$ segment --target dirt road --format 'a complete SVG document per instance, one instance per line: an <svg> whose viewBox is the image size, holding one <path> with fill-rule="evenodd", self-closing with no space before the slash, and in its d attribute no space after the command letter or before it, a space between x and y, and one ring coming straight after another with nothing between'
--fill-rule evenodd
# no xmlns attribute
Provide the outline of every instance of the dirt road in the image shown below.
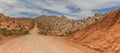
<svg viewBox="0 0 120 53"><path fill-rule="evenodd" d="M31 30L29 35L22 36L14 39L5 44L0 46L0 53L85 53L79 49L68 44L63 42L63 41L58 40L50 37L49 36L39 35L37 32L37 28L36 27L32 30Z"/></svg>

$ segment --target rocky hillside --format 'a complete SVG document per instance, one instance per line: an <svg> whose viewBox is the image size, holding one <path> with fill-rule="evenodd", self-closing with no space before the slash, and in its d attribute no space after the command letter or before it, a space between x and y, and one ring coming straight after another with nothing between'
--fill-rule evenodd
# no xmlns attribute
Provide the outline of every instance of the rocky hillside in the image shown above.
<svg viewBox="0 0 120 53"><path fill-rule="evenodd" d="M7 34L12 33L12 31L16 32L14 31L18 32L22 32L21 33L25 31L27 31L33 28L34 27L34 23L33 23L32 19L28 18L13 18L6 16L5 15L1 13L0 16L0 33L4 34L2 33Z"/></svg>
<svg viewBox="0 0 120 53"><path fill-rule="evenodd" d="M59 35L64 36L69 35L77 31L78 31L83 28L86 27L86 26L91 24L95 22L99 19L103 17L105 15L99 14L95 14L94 16L86 18L86 19L75 20L69 19L63 15L61 17L50 15L52 16L49 16L43 15L36 18L35 17L35 21L37 21L39 30L40 32L40 34L53 35Z"/></svg>
<svg viewBox="0 0 120 53"><path fill-rule="evenodd" d="M95 23L91 25L90 25L78 32L77 32L70 37L70 40L81 44L83 45L99 51L105 53L120 53L120 27L119 29L120 25L120 9L118 9L113 11L112 11L107 14L106 16L99 20Z"/></svg>

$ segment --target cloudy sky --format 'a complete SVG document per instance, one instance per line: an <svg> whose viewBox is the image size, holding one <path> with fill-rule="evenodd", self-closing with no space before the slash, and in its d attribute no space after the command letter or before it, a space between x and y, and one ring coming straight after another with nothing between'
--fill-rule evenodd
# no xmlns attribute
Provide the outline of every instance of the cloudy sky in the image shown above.
<svg viewBox="0 0 120 53"><path fill-rule="evenodd" d="M16 17L28 17L32 18L40 15L55 15L59 16L63 14L64 15L70 18L77 19L90 16L95 14L96 13L105 13L111 10L113 10L119 8L120 8L120 0L0 0L0 13L3 13L9 16Z"/></svg>

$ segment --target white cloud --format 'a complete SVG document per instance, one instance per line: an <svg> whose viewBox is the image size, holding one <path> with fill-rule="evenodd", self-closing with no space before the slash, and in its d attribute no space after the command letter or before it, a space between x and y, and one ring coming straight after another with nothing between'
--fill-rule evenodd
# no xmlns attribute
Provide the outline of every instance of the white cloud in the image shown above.
<svg viewBox="0 0 120 53"><path fill-rule="evenodd" d="M11 0L13 1L9 0L0 0L0 2L2 2L10 4L14 4L18 1L16 0Z"/></svg>
<svg viewBox="0 0 120 53"><path fill-rule="evenodd" d="M0 9L0 13L1 12L4 10Z"/></svg>
<svg viewBox="0 0 120 53"><path fill-rule="evenodd" d="M53 13L51 13L45 10L43 9L45 9L59 13L64 14L68 17L77 18L81 17L85 17L93 15L95 12L92 10L97 10L114 7L116 6L120 7L119 4L120 6L120 0L110 0L112 1L108 0L11 0L13 1L9 0L0 0L0 12L4 13L10 16L15 16L24 17L22 16L28 17L26 16L31 17L28 15L22 15L18 13L22 12L26 12L30 13L29 12L37 14L46 14L50 15L51 14L55 14ZM81 9L73 13L72 11L75 10L77 10L73 8L76 8ZM70 9L65 6L71 6L71 9ZM57 16L58 14L55 13Z"/></svg>
<svg viewBox="0 0 120 53"><path fill-rule="evenodd" d="M64 6L66 6L65 2L63 2L59 1L59 2L54 0L48 1L49 0L46 0L42 1L36 1L38 2L32 1L34 4L44 8L47 9L59 12L64 13L68 13L70 11Z"/></svg>
<svg viewBox="0 0 120 53"><path fill-rule="evenodd" d="M13 9L13 7L16 5L14 4L18 1L14 0L10 1L11 0L0 0L0 12L4 13L5 11ZM8 11L8 13L9 13L9 12Z"/></svg>

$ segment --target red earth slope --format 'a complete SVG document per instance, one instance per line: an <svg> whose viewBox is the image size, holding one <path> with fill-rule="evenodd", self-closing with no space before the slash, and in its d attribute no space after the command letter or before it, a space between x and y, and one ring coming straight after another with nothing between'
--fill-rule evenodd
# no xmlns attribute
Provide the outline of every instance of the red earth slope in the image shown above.
<svg viewBox="0 0 120 53"><path fill-rule="evenodd" d="M90 25L78 32L73 34L70 39L75 42L79 43L83 45L99 51L105 53L120 53L120 9L118 9L113 11L112 11L108 13L107 14L106 16L101 19L97 22L91 25Z"/></svg>

